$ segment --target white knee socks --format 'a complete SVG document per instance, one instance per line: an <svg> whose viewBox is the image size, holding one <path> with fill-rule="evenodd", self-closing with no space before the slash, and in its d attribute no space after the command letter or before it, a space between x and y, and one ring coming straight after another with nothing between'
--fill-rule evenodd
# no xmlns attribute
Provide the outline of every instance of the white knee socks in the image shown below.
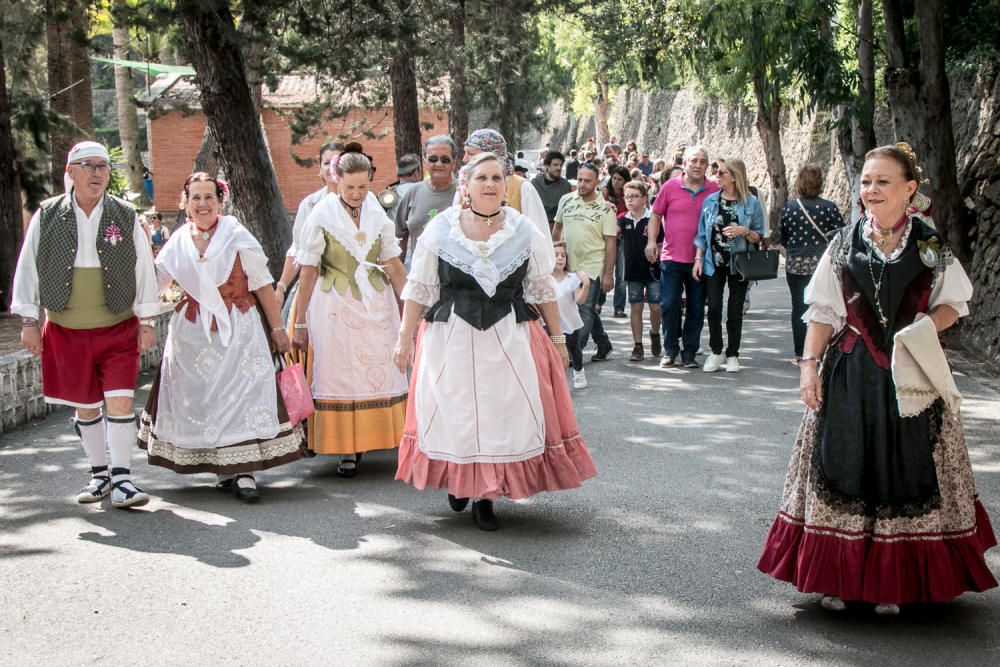
<svg viewBox="0 0 1000 667"><path fill-rule="evenodd" d="M112 469L130 469L131 456L133 449L136 445L136 425L134 416L130 415L124 416L109 416L107 418L107 440Z"/></svg>
<svg viewBox="0 0 1000 667"><path fill-rule="evenodd" d="M107 469L108 461L105 423L102 414L91 420L81 420L77 415L74 426L81 439L82 444L92 469Z"/></svg>

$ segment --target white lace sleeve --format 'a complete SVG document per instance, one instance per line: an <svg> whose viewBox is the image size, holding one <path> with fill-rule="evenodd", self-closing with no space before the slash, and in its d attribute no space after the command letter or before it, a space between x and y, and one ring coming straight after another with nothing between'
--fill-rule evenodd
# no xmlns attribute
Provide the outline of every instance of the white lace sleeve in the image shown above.
<svg viewBox="0 0 1000 667"><path fill-rule="evenodd" d="M433 306L439 300L440 290L440 284L438 272L438 256L429 249L429 245L418 242L412 256L411 266L406 283L400 296L401 300L408 300L427 307Z"/></svg>
<svg viewBox="0 0 1000 667"><path fill-rule="evenodd" d="M247 249L242 249L239 251L241 263L247 276L249 291L253 292L260 288L273 283L273 279L267 267L267 257L261 253L259 254Z"/></svg>
<svg viewBox="0 0 1000 667"><path fill-rule="evenodd" d="M401 255L402 250L396 237L396 233L395 224L386 215L380 234L380 250L378 258L378 262L384 262Z"/></svg>
<svg viewBox="0 0 1000 667"><path fill-rule="evenodd" d="M831 325L835 331L839 331L845 325L847 312L842 290L840 278L833 265L831 255L831 250L836 244L831 244L823 254L812 277L805 290L805 302L810 306L802 318L805 323L817 322Z"/></svg>
<svg viewBox="0 0 1000 667"><path fill-rule="evenodd" d="M940 305L947 305L953 308L960 317L968 316L969 312L968 301L972 298L973 286L962 266L957 259L948 258L942 275L934 282L929 299L929 308L932 310Z"/></svg>
<svg viewBox="0 0 1000 667"><path fill-rule="evenodd" d="M322 228L310 218L305 224L302 230L300 238L295 239L297 247L296 260L298 264L306 266L318 266L322 255L325 249L325 237L324 239Z"/></svg>
<svg viewBox="0 0 1000 667"><path fill-rule="evenodd" d="M548 303L558 299L558 286L552 275L555 260L551 240L544 235L536 226L532 234L531 252L528 259L528 270L523 285L525 301L532 304Z"/></svg>

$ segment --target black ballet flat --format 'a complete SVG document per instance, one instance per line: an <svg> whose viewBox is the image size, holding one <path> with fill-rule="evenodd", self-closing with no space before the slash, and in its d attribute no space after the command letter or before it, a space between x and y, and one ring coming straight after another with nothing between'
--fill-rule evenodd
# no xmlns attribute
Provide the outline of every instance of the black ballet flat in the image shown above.
<svg viewBox="0 0 1000 667"><path fill-rule="evenodd" d="M458 498L453 495L449 493L448 496L448 501L450 506L453 511L458 512L462 512L467 506L469 502L469 498Z"/></svg>

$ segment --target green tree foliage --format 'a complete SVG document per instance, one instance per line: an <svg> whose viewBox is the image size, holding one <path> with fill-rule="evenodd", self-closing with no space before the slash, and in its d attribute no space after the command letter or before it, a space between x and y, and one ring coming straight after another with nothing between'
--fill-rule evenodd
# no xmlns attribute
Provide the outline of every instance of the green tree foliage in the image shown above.
<svg viewBox="0 0 1000 667"><path fill-rule="evenodd" d="M43 0L0 0L0 30L3 34L4 52L8 99L12 110L11 121L17 155L20 186L25 194L27 208L33 208L51 193L49 143L50 134L54 127L70 128L68 122L53 112L49 106L45 57L45 21Z"/></svg>

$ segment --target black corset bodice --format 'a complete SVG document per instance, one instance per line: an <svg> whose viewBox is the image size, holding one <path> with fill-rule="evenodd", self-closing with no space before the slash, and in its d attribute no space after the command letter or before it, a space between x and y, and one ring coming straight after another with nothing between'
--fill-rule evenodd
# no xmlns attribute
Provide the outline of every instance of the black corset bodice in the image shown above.
<svg viewBox="0 0 1000 667"><path fill-rule="evenodd" d="M517 322L537 319L538 315L524 300L523 284L528 268L527 260L510 275L499 283L493 296L488 296L472 276L438 258L438 271L440 282L440 299L426 312L425 319L430 322L447 322L453 312L473 327L480 330L488 329L513 311Z"/></svg>
<svg viewBox="0 0 1000 667"><path fill-rule="evenodd" d="M863 239L864 225L858 223L852 236L845 264L847 274L844 281L845 299L850 310L856 297L863 299L866 310L870 310L873 327L872 336L887 350L891 350L893 336L900 330L913 322L917 312L926 311L926 301L933 276L933 269L925 265L920 256L920 246L938 234L934 229L916 221L912 227L905 247L897 258L884 265ZM875 305L877 299L888 321L883 327L874 314L879 311ZM881 275L881 288L876 295L876 281Z"/></svg>

